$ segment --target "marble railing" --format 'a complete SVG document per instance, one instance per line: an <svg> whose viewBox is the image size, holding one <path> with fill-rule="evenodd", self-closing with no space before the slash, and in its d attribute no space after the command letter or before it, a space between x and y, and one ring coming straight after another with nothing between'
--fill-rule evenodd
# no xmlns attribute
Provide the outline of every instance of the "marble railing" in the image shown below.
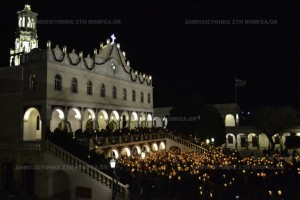
<svg viewBox="0 0 300 200"><path fill-rule="evenodd" d="M118 193L122 198L127 199L129 198L129 191L128 189L129 185L125 185L117 181L108 175L93 167L70 153L66 151L60 147L48 141L46 143L46 152L47 152L63 161L67 164L76 169L77 169L90 178L104 185L113 189L113 184L116 188ZM113 183L114 180L114 184Z"/></svg>
<svg viewBox="0 0 300 200"><path fill-rule="evenodd" d="M148 133L146 134L125 135L121 135L117 136L118 135L113 136L101 137L103 136L98 137L94 137L94 143L99 146L105 146L117 144L128 143L137 142L139 141L152 140L166 138L166 134L168 133Z"/></svg>
<svg viewBox="0 0 300 200"><path fill-rule="evenodd" d="M177 136L170 133L164 133L166 134L166 138L167 138L174 141L175 142L176 142L193 150L196 151L203 153L208 151L209 150L205 148L198 145L187 140L181 138Z"/></svg>
<svg viewBox="0 0 300 200"><path fill-rule="evenodd" d="M102 146L102 147L111 145L128 143L132 143L142 141L152 140L163 139L167 138L174 141L195 151L202 152L202 153L208 151L208 149L184 139L170 133L164 132L160 133L150 133L146 134L126 135L116 136L100 137L94 138L94 141L95 145Z"/></svg>

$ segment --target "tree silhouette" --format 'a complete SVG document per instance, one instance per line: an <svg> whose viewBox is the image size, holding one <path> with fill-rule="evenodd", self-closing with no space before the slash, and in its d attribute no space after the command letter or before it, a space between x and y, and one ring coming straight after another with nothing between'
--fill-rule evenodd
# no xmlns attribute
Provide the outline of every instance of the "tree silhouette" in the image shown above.
<svg viewBox="0 0 300 200"><path fill-rule="evenodd" d="M265 106L258 109L254 112L254 121L256 129L261 132L265 133L268 138L271 145L271 149L274 150L275 144L275 143L272 137L275 134L279 134L281 137L283 133L294 126L298 123L298 115L297 111L293 108L289 107L287 107Z"/></svg>
<svg viewBox="0 0 300 200"><path fill-rule="evenodd" d="M200 135L198 135L202 140L214 138L215 140L215 145L218 146L224 143L225 142L226 130L224 121L222 117L218 111L214 106L210 105L204 105L201 110L200 117L199 131Z"/></svg>
<svg viewBox="0 0 300 200"><path fill-rule="evenodd" d="M214 138L215 140L215 144L219 145L223 143L225 139L226 131L224 121L219 113L216 108L211 105L205 104L202 98L198 95L194 95L190 98L186 97L170 111L170 116L168 119L168 129L179 132L188 136L191 135L199 137L203 141L209 138L209 139Z"/></svg>

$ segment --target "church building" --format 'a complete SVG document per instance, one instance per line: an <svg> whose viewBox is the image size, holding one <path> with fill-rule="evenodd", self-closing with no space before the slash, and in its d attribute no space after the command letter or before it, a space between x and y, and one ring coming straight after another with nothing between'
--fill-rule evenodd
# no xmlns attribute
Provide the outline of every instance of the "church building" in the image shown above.
<svg viewBox="0 0 300 200"><path fill-rule="evenodd" d="M14 50L10 50L10 67L2 68L0 72L1 80L1 105L7 109L2 117L1 121L8 125L4 134L10 135L15 134L21 140L43 140L46 129L52 131L57 128L64 128L73 133L78 129L86 130L88 126L97 129L105 129L109 124L113 129L143 127L152 127L153 105L153 97L152 76L135 70L131 67L124 51L121 51L120 44L116 43L116 37L112 34L111 39L107 39L105 44L101 43L98 49L94 49L94 55L86 55L82 52L68 51L66 45L61 48L57 45L53 48L50 41L47 42L47 49L38 49L37 25L37 14L32 11L29 5L25 5L24 9L18 12L18 27Z"/></svg>
<svg viewBox="0 0 300 200"><path fill-rule="evenodd" d="M1 112L0 119L2 126L0 134L0 175L2 179L0 186L4 191L12 189L17 190L22 184L22 174L13 172L14 167L20 163L43 164L43 154L39 152L43 147L47 132L59 129L73 133L78 129L95 131L108 128L115 130L126 128L130 129L148 127L152 127L153 109L153 97L152 76L132 68L125 52L121 50L120 44L116 43L116 38L114 34L105 43L100 43L99 47L94 50L93 55L87 54L73 50L69 51L66 46L61 47L57 45L53 47L49 40L45 49L39 49L37 29L37 18L38 14L32 11L30 5L25 5L24 9L18 12L17 29L14 48L10 50L9 66L0 68L0 102ZM36 188L42 185L37 183L34 188L30 183L22 186L27 190L44 191ZM34 181L34 177L29 174L27 178Z"/></svg>

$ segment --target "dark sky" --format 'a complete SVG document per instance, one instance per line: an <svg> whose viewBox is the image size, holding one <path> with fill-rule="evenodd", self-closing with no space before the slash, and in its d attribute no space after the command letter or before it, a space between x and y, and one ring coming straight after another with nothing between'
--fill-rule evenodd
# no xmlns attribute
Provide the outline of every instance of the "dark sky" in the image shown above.
<svg viewBox="0 0 300 200"><path fill-rule="evenodd" d="M122 23L116 25L100 24L88 24L84 25L76 24L52 25L38 24L39 48L45 48L47 40L51 40L53 45L67 46L69 51L74 48L77 52L81 50L86 54L91 52L114 33L117 38L116 42L121 44L121 48L125 53L133 68L153 76L154 96L154 106L172 106L185 96L191 98L192 94L197 94L203 97L206 103L230 103L235 102L234 77L247 81L246 87L238 87L238 101L244 110L263 105L290 105L299 108L300 97L298 68L300 67L300 16L299 7L291 4L282 5L278 3L256 5L252 4L234 5L223 4L215 5L206 5L194 3L181 3L171 4L153 3L149 4L120 3L88 1L75 1L69 2L64 0L56 2L43 2L19 1L15 3L7 3L1 12L1 66L7 66L9 58L8 54L9 50L14 44L14 33L17 27L17 18L16 11L23 9L25 2L30 2L33 11L38 12L38 20L118 20ZM201 20L229 20L229 24L202 24ZM261 24L255 25L247 23L254 20L263 20L268 21L277 20L277 24ZM233 24L233 20L241 20L244 24L237 25ZM198 20L196 24L186 24L187 20Z"/></svg>

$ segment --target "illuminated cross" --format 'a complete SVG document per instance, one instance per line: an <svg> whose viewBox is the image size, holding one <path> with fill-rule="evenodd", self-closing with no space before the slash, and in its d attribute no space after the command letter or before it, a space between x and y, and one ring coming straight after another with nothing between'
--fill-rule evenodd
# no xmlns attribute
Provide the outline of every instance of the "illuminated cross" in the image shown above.
<svg viewBox="0 0 300 200"><path fill-rule="evenodd" d="M113 44L116 38L114 34L111 35L112 42Z"/></svg>

